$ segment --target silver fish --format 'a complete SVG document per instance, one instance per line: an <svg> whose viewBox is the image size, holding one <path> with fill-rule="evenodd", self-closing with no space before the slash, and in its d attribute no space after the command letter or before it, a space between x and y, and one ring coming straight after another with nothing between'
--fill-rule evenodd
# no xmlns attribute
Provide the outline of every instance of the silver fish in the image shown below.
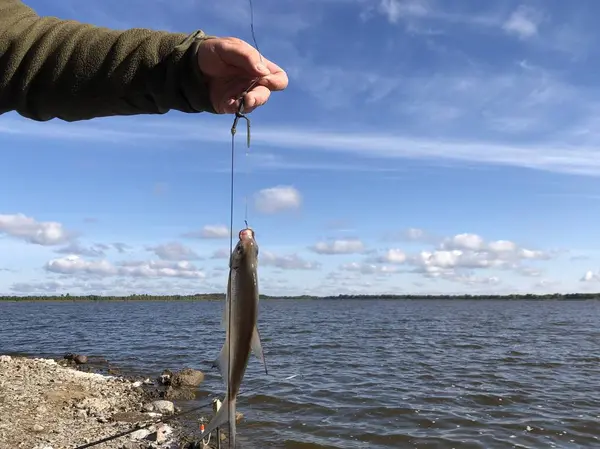
<svg viewBox="0 0 600 449"><path fill-rule="evenodd" d="M226 338L220 353L214 364L218 367L225 384L227 391L221 407L205 428L203 437L217 428L229 423L229 438L230 448L235 448L236 432L236 401L240 386L245 373L251 350L261 360L268 374L257 325L259 296L257 270L259 249L252 229L247 228L239 231L239 240L231 255L226 301L224 310L223 323L226 330Z"/></svg>

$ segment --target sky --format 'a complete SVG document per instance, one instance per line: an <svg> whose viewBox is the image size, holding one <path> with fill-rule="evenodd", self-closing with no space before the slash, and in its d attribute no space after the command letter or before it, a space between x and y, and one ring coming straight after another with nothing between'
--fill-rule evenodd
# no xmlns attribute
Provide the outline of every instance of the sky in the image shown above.
<svg viewBox="0 0 600 449"><path fill-rule="evenodd" d="M259 246L260 292L273 295L379 294L479 294L585 292L600 290L600 243L595 237L600 216L600 97L597 53L600 37L593 20L600 12L599 2L528 1L354 0L253 0L255 34L261 53L287 71L290 86L252 114L252 145L245 153L245 129L238 130L235 172L234 236L244 227L245 206ZM0 116L0 295L87 294L122 295L133 293L182 294L224 291L228 277L231 116L170 112L163 115L106 118L70 123L54 120L40 123L10 113ZM251 42L249 0L198 1L135 0L27 1L38 13L120 29L140 27L188 33L199 29L216 36L235 36Z"/></svg>

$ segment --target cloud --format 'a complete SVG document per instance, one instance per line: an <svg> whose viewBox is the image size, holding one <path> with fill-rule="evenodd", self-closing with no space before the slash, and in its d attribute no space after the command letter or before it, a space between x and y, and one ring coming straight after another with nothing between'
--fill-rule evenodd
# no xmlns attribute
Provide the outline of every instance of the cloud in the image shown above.
<svg viewBox="0 0 600 449"><path fill-rule="evenodd" d="M230 253L228 249L223 249L225 248L214 251L211 257L211 259L227 259L230 257Z"/></svg>
<svg viewBox="0 0 600 449"><path fill-rule="evenodd" d="M520 5L511 15L503 25L503 28L507 33L515 35L522 39L530 38L538 33L538 27L541 20L541 15L535 10L529 7L522 5Z"/></svg>
<svg viewBox="0 0 600 449"><path fill-rule="evenodd" d="M258 211L268 214L271 214L287 210L299 209L302 202L302 197L298 190L292 186L279 185L271 188L267 188L260 191L255 194L255 206Z"/></svg>
<svg viewBox="0 0 600 449"><path fill-rule="evenodd" d="M18 282L11 285L10 290L16 293L26 294L41 293L56 293L62 291L66 285L64 283L57 281L46 281L44 282Z"/></svg>
<svg viewBox="0 0 600 449"><path fill-rule="evenodd" d="M497 275L483 276L477 276L473 272L485 270L509 270L524 276L532 277L541 276L541 270L522 264L528 261L539 261L548 260L555 256L554 252L549 252L521 247L514 242L506 240L496 240L488 241L478 234L468 233L462 233L453 236L439 239L434 248L421 251L417 253L408 254L401 249L393 248L367 258L364 263L353 263L344 265L343 269L347 271L358 271L362 273L393 272L400 272L399 267L403 265L417 273L431 279L443 279L468 285L479 285L484 284L495 285L500 283L500 279ZM418 230L418 232L403 233L421 240L428 235L424 230ZM332 247L328 245L327 250L331 251Z"/></svg>
<svg viewBox="0 0 600 449"><path fill-rule="evenodd" d="M591 270L588 270L582 277L580 280L582 282L596 282L600 281L600 272L595 272Z"/></svg>
<svg viewBox="0 0 600 449"><path fill-rule="evenodd" d="M436 107L460 107L460 119L451 123L438 123L438 131L434 137L424 133L431 128L431 115L410 113L408 106L411 102L402 102L402 109L396 111L396 118L407 119L406 126L413 131L400 134L356 130L352 131L318 128L278 127L257 129L251 134L254 142L281 148L298 148L352 155L367 159L414 159L437 163L449 161L517 167L555 172L593 176L600 176L600 160L597 155L600 136L595 118L600 109L600 99L596 93L586 88L567 84L556 75L523 63L515 73L491 73L475 69L476 73L448 74L436 74L424 79L423 76L403 79L401 96L408 95L414 103L435 102ZM107 121L97 124L68 123L68 129L64 124L51 122L39 127L20 120L6 119L6 130L0 125L0 132L20 132L24 138L41 137L95 140L104 139L113 132L119 133L119 142L127 141L133 146L149 140L156 142L179 141L199 141L224 142L211 124L201 125L166 119L161 122L149 117L143 122L136 122L135 128L141 132L127 130L127 123ZM521 128L525 134L519 139L506 138L506 125L525 118L529 123ZM397 107L398 102L387 102Z"/></svg>
<svg viewBox="0 0 600 449"><path fill-rule="evenodd" d="M321 268L321 264L315 262L307 261L295 254L287 255L277 255L269 251L262 251L259 257L259 264L266 266L271 266L287 270L313 270Z"/></svg>
<svg viewBox="0 0 600 449"><path fill-rule="evenodd" d="M127 251L131 249L131 246L127 245L127 244L119 242L115 242L108 246L117 250L118 252L122 254L127 252Z"/></svg>
<svg viewBox="0 0 600 449"><path fill-rule="evenodd" d="M57 259L50 260L44 267L46 271L60 274L75 275L87 275L101 277L121 276L139 278L180 278L201 279L205 278L205 274L191 263L186 261L173 262L160 260L158 261L129 261L121 262L115 265L106 260L92 261L83 259L78 256L73 255Z"/></svg>
<svg viewBox="0 0 600 449"><path fill-rule="evenodd" d="M407 260L407 256L402 250L398 249L388 249L383 256L378 256L377 261L381 263L402 264Z"/></svg>
<svg viewBox="0 0 600 449"><path fill-rule="evenodd" d="M70 240L74 235L65 229L61 223L51 221L43 222L36 221L35 219L20 213L9 215L0 215L0 234L4 234L30 243L45 246L50 246L62 244Z"/></svg>
<svg viewBox="0 0 600 449"><path fill-rule="evenodd" d="M98 244L87 247L82 246L79 242L76 241L71 243L67 246L56 250L55 252L61 254L65 254L78 255L92 257L101 257L105 256L105 250L109 248L109 245Z"/></svg>
<svg viewBox="0 0 600 449"><path fill-rule="evenodd" d="M153 251L160 259L170 261L175 261L196 260L200 259L200 256L190 248L177 242L170 242L168 243L146 248L150 251Z"/></svg>
<svg viewBox="0 0 600 449"><path fill-rule="evenodd" d="M182 236L189 238L214 239L222 239L230 237L230 231L228 227L224 225L205 225L202 229L186 233Z"/></svg>
<svg viewBox="0 0 600 449"><path fill-rule="evenodd" d="M410 259L409 263L415 266L418 271L429 277L442 277L452 279L457 279L457 271L472 269L521 269L521 261L526 260L548 260L553 256L546 252L519 247L516 243L505 240L499 240L487 242L480 236L476 234L462 233L446 239L440 244L438 249L431 251L423 251Z"/></svg>
<svg viewBox="0 0 600 449"><path fill-rule="evenodd" d="M368 275L373 274L389 274L398 272L397 267L392 266L363 263L351 262L353 263L344 264L339 268L344 271L355 272ZM334 277L336 275L331 275Z"/></svg>
<svg viewBox="0 0 600 449"><path fill-rule="evenodd" d="M111 244L99 243L95 243L89 246L83 246L79 241L74 241L64 247L54 251L60 254L77 255L89 257L103 257L106 255L106 251L114 250L121 254L126 253L131 247L124 243L116 242Z"/></svg>
<svg viewBox="0 0 600 449"><path fill-rule="evenodd" d="M357 239L345 239L343 240L323 241L317 243L309 249L316 253L324 255L332 255L347 254L360 253L364 251L365 247L363 242Z"/></svg>
<svg viewBox="0 0 600 449"><path fill-rule="evenodd" d="M397 23L401 17L425 17L431 12L427 1L421 0L380 0L378 7L378 11L385 15L390 23Z"/></svg>

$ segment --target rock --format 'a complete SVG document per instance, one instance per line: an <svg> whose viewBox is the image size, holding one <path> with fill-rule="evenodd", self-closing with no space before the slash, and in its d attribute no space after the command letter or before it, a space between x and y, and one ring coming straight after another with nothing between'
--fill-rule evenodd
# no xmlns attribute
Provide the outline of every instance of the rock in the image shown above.
<svg viewBox="0 0 600 449"><path fill-rule="evenodd" d="M154 407L152 403L147 403L142 406L142 410L146 412L150 412L154 411Z"/></svg>
<svg viewBox="0 0 600 449"><path fill-rule="evenodd" d="M136 441L142 440L146 438L147 436L151 434L151 432L147 429L139 429L132 433L131 432L130 438L131 440Z"/></svg>
<svg viewBox="0 0 600 449"><path fill-rule="evenodd" d="M204 375L201 371L188 368L185 368L173 376L171 381L171 385L177 388L184 387L196 387L200 385L204 380Z"/></svg>
<svg viewBox="0 0 600 449"><path fill-rule="evenodd" d="M88 359L87 356L83 355L75 355L73 358L76 364L80 365L82 364L86 364Z"/></svg>
<svg viewBox="0 0 600 449"><path fill-rule="evenodd" d="M169 435L173 433L171 427L165 424L162 424L158 426L156 431L148 435L147 439L155 442L159 444L165 443L168 439Z"/></svg>
<svg viewBox="0 0 600 449"><path fill-rule="evenodd" d="M0 368L0 447L29 449L74 448L131 429L133 421L150 424L155 419L140 410L142 405L152 401L152 395L143 388L132 388L130 380L95 374L94 358L90 357L87 366L92 368L89 373L81 369L73 369L75 362L72 354L66 359L60 358L60 362L73 362L67 367L53 361L23 357L2 358ZM130 442L129 436L100 445L106 449L121 449L126 444L131 449L165 449L175 440L171 438L165 445L145 440ZM161 408L168 412L170 408L165 404ZM145 431L146 436L157 428Z"/></svg>
<svg viewBox="0 0 600 449"><path fill-rule="evenodd" d="M164 385L170 385L173 374L170 370L167 369L163 371L163 373L159 376L158 380L159 384Z"/></svg>
<svg viewBox="0 0 600 449"><path fill-rule="evenodd" d="M160 400L152 402L153 410L159 413L166 414L173 414L174 412L174 406L173 402L164 400Z"/></svg>
<svg viewBox="0 0 600 449"><path fill-rule="evenodd" d="M13 359L10 356L6 355L2 355L1 357L0 355L0 363L8 363Z"/></svg>
<svg viewBox="0 0 600 449"><path fill-rule="evenodd" d="M196 391L190 388L175 388L169 385L166 390L163 392L162 397L169 400L192 400L196 398Z"/></svg>

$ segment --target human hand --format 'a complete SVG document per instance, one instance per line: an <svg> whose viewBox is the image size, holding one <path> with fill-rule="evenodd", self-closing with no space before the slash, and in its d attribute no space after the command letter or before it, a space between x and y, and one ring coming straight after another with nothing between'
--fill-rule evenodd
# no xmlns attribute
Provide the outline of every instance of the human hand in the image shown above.
<svg viewBox="0 0 600 449"><path fill-rule="evenodd" d="M282 91L288 86L288 75L277 65L263 57L261 62L261 58L257 50L245 41L231 37L213 38L204 40L199 46L197 54L200 69L206 77L208 81L210 100L216 112L220 114L237 112L240 105L239 98L253 82L257 80L253 87L246 95L244 101L244 113L251 112L268 101L272 91Z"/></svg>

